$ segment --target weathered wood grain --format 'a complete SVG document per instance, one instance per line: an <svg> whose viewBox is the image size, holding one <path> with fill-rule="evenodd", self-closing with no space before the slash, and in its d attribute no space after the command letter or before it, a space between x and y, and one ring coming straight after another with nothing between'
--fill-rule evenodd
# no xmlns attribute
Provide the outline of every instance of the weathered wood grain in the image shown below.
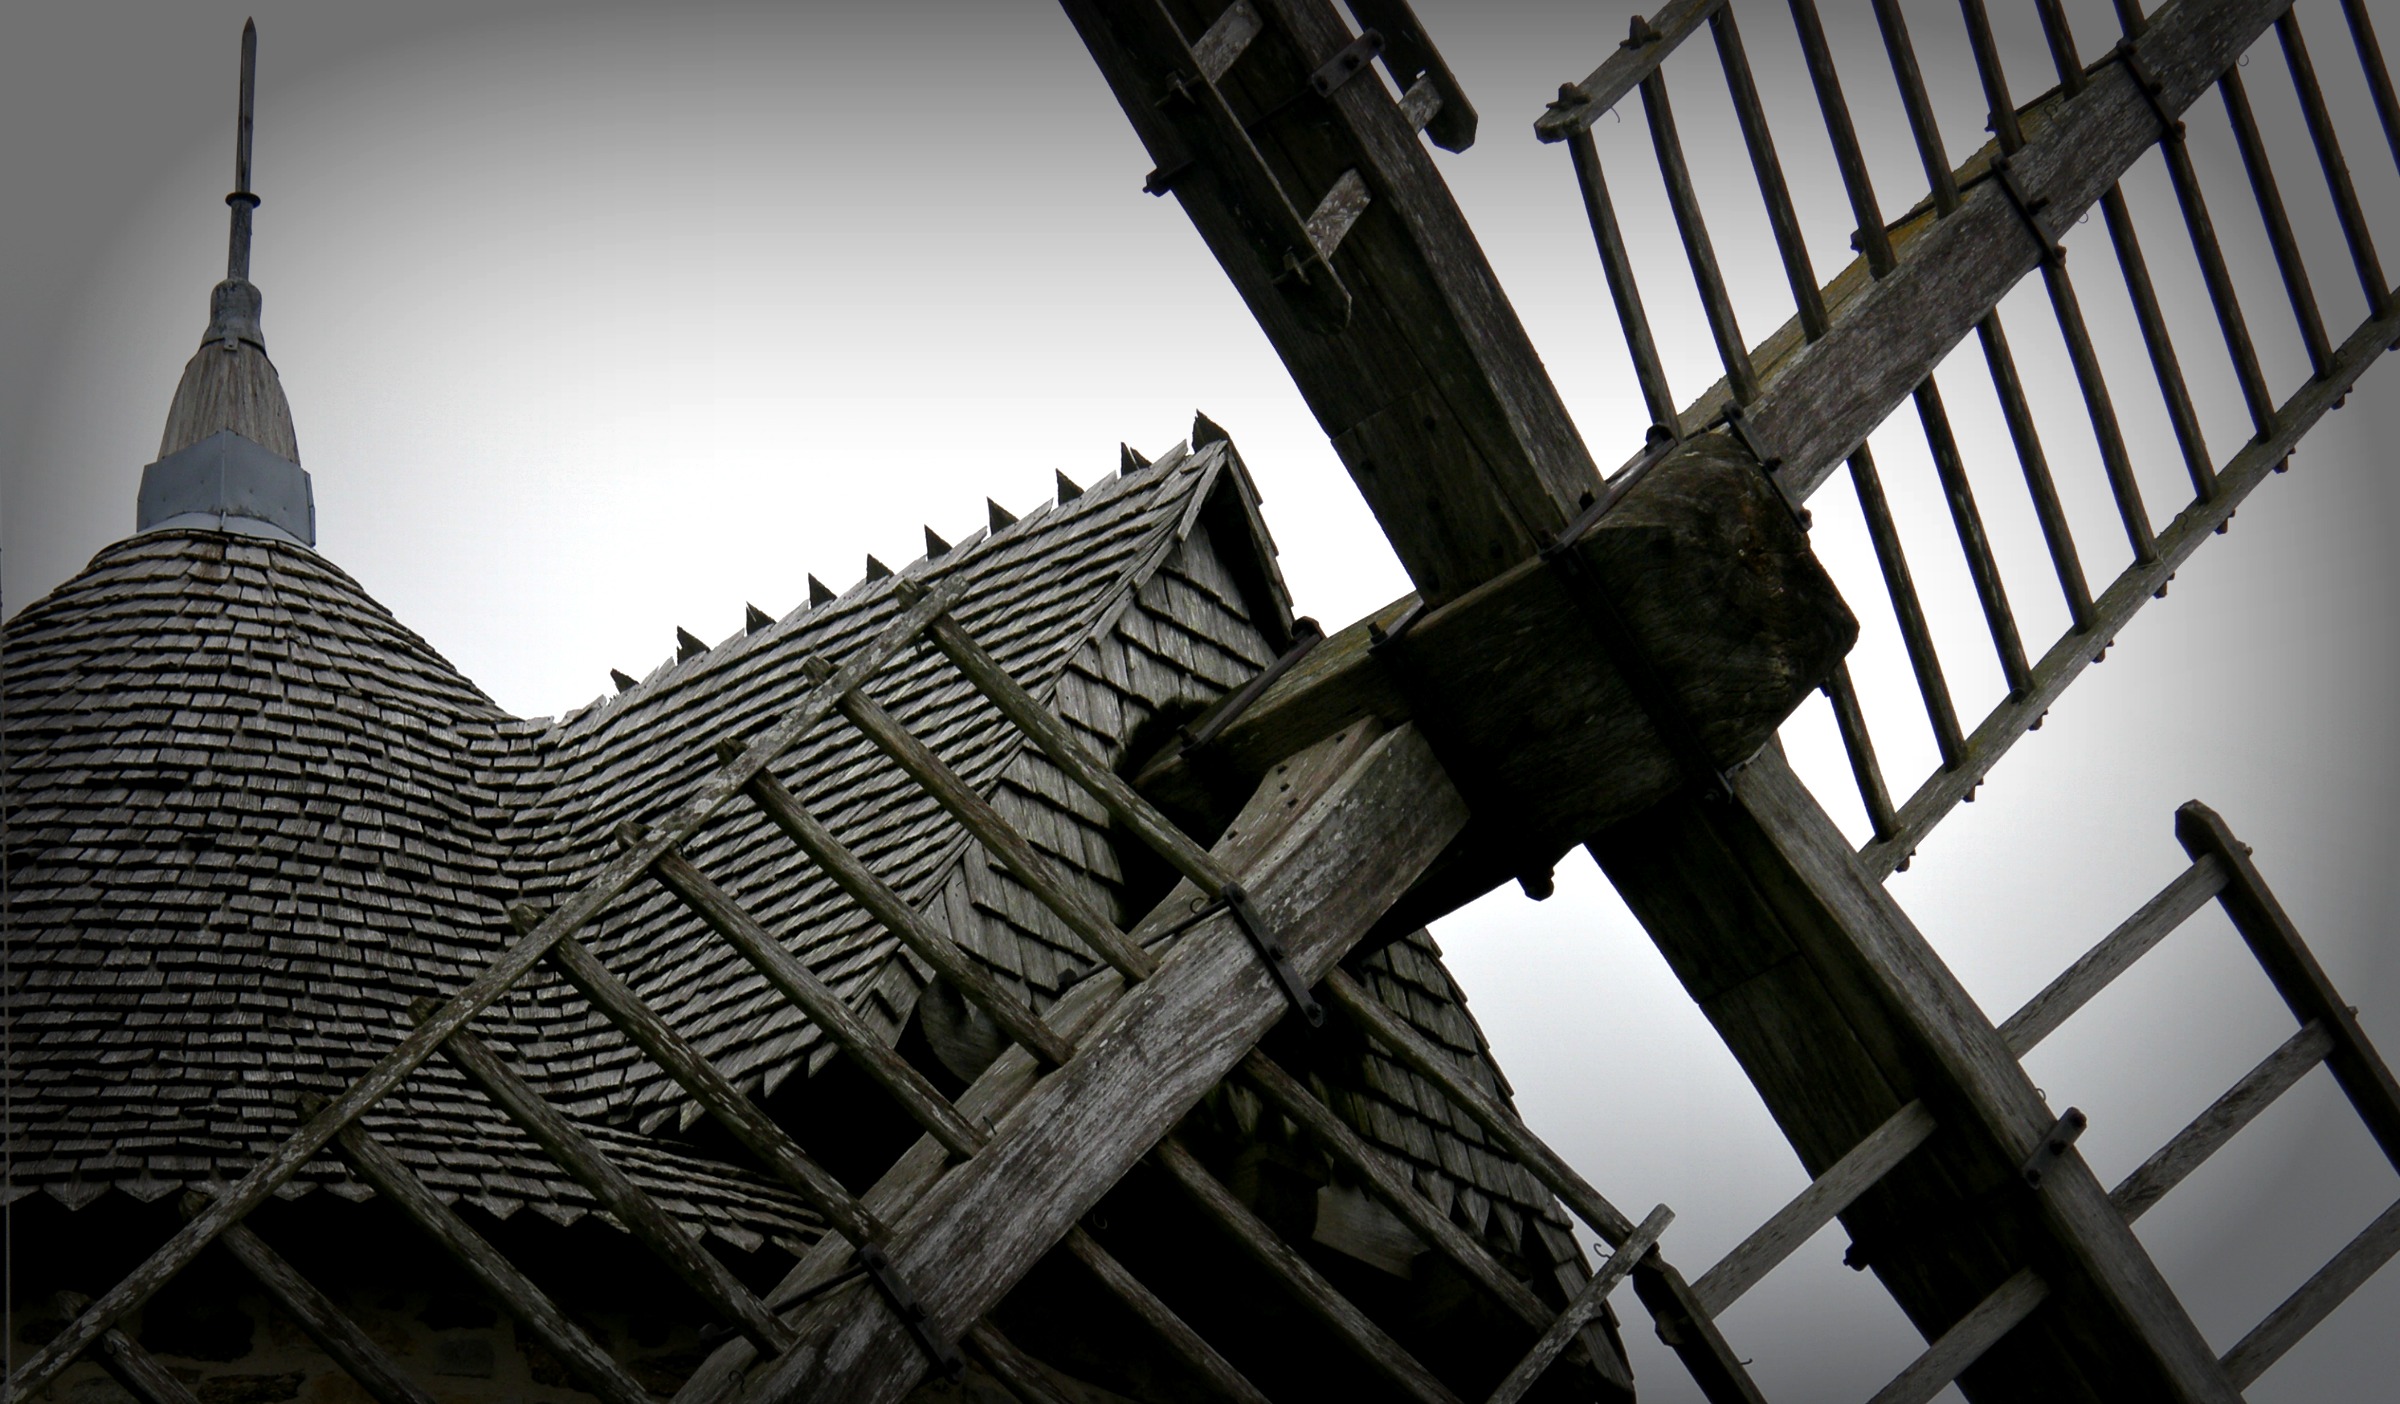
<svg viewBox="0 0 2400 1404"><path fill-rule="evenodd" d="M1231 918L1220 913L1186 933L1156 976L1125 994L1067 1063L1042 1081L999 1122L989 1147L942 1178L898 1227L889 1248L894 1267L922 1290L933 1330L953 1333L990 1310L1022 1274L1260 1038L1285 1010L1283 995ZM1256 870L1241 874L1260 911L1284 938L1294 963L1310 978L1320 978L1464 823L1464 809L1422 740L1405 728L1379 739ZM901 1397L923 1371L912 1344L888 1310L819 1313L803 1333L823 1349L796 1351L754 1384L746 1398L834 1397L867 1403Z"/></svg>
<svg viewBox="0 0 2400 1404"><path fill-rule="evenodd" d="M1486 825L1503 816L1508 860L1481 882L1505 880L1668 794L1684 781L1681 770L1552 566L1529 561L1418 617L1393 643L1371 650L1372 632L1398 626L1406 601L1335 635L1304 658L1215 739L1209 759L1245 780L1330 727L1362 715L1418 719L1454 774L1467 774ZM1855 636L1856 625L1776 491L1737 444L1711 433L1679 445L1639 481L1576 548L1589 572L1612 594L1634 637L1718 764L1733 765L1754 752L1832 669ZM1145 767L1136 783L1161 795L1201 799L1225 783L1171 756Z"/></svg>
<svg viewBox="0 0 2400 1404"><path fill-rule="evenodd" d="M479 1087L551 1157L589 1190L598 1202L713 1307L762 1346L781 1352L793 1343L789 1331L748 1288L552 1106L473 1033L461 1029L442 1045L445 1057ZM805 1161L810 1174L804 1191L821 1213L838 1220L849 1205L849 1195L829 1173Z"/></svg>
<svg viewBox="0 0 2400 1404"><path fill-rule="evenodd" d="M1001 818L996 809L886 711L862 694L853 694L842 703L845 716L945 807L977 840L1091 948L1093 954L1130 979L1144 979L1156 968L1155 958L1129 942L1112 921L1074 890L1046 857Z"/></svg>
<svg viewBox="0 0 2400 1404"><path fill-rule="evenodd" d="M2201 1337L2080 1158L2070 1154L2036 1194L2023 1188L2016 1171L2055 1120L1994 1029L1771 747L1733 777L1733 804L1674 799L1596 840L1592 851L1756 1084L1811 1174L1822 1173L1908 1101L1923 1098L1945 1127L1843 1214L1855 1248L1929 1340L1943 1335L2026 1261L2027 1244L2043 1244L2042 1273L2063 1304L2013 1332L1960 1377L1969 1399L2006 1398L2031 1390L2064 1401L2150 1397L2231 1404L2236 1396Z"/></svg>
<svg viewBox="0 0 2400 1404"><path fill-rule="evenodd" d="M1268 335L1423 594L1438 602L1533 554L1599 485L1599 475L1479 247L1406 116L1381 82L1349 82L1310 105L1324 121L1260 123L1255 139L1257 175L1194 141L1173 117L1170 79L1199 69L1182 36L1201 33L1215 16L1196 6L1114 5L1068 0L1064 6L1157 167L1174 174L1172 190ZM1244 210L1260 175L1289 202L1304 205L1354 167L1376 200L1345 237L1332 267L1352 295L1347 324L1327 333L1295 306L1280 262L1290 250L1264 245ZM1222 79L1221 94L1239 119L1252 120L1304 88L1311 72L1349 42L1352 32L1323 0L1258 0L1267 27ZM1473 113L1452 86L1431 126L1436 139L1453 140ZM1401 403L1411 408L1365 439L1355 431ZM1454 435L1457 448L1435 450L1431 438Z"/></svg>

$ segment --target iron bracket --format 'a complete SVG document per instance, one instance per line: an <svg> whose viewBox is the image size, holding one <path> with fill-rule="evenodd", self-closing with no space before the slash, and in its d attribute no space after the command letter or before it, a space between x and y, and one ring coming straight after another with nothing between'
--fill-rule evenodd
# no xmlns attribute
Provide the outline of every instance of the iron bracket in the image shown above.
<svg viewBox="0 0 2400 1404"><path fill-rule="evenodd" d="M1321 1027L1325 1021L1324 1011L1311 989L1289 962L1287 949L1268 929L1241 884L1229 882L1222 886L1220 896L1227 909L1259 952L1287 996L1311 1028Z"/></svg>
<svg viewBox="0 0 2400 1404"><path fill-rule="evenodd" d="M2010 204L2041 248L2041 261L2046 265L2063 264L2066 250L2044 226L2038 212L2049 204L2049 200L2032 198L2022 186L2008 157L1996 155L1989 165Z"/></svg>
<svg viewBox="0 0 2400 1404"><path fill-rule="evenodd" d="M2163 86L2142 57L2138 45L2130 39L2123 39L2103 58L2103 62L2113 60L2123 64L2163 127L2160 140L2181 142L2185 136L2185 125L2182 119L2167 109L2163 99Z"/></svg>
<svg viewBox="0 0 2400 1404"><path fill-rule="evenodd" d="M1368 28L1312 73L1308 85L1320 97L1329 97L1364 69L1384 52L1384 39L1376 29Z"/></svg>
<svg viewBox="0 0 2400 1404"><path fill-rule="evenodd" d="M1812 518L1805 508L1791 499L1776 474L1783 461L1780 455L1773 453L1758 435L1755 428L1742 413L1739 405L1729 401L1720 413L1719 419L1732 437L1736 439L1757 463L1768 482L1804 534L1812 525Z"/></svg>
<svg viewBox="0 0 2400 1404"><path fill-rule="evenodd" d="M1325 639L1322 628L1313 617L1302 616L1294 621L1291 645L1266 667L1224 700L1221 706L1196 729L1184 728L1182 752L1187 754L1205 747L1217 738L1288 671Z"/></svg>
<svg viewBox="0 0 2400 1404"><path fill-rule="evenodd" d="M2070 1106L2044 1136L2041 1143L2021 1168L2021 1175L2029 1186L2039 1188L2050 1171L2056 1167L2088 1125L2088 1117L2077 1108Z"/></svg>

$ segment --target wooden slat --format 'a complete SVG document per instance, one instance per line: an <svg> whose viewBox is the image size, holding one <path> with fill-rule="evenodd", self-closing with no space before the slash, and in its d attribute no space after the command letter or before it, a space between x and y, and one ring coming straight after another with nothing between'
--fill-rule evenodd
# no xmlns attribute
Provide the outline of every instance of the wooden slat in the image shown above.
<svg viewBox="0 0 2400 1404"><path fill-rule="evenodd" d="M2334 1040L2326 1064L2394 1169L2400 1169L2400 1085L2325 972L2251 861L2249 846L2235 837L2215 810L2193 798L2174 813L2174 834L2194 860L2214 856L2228 873L2217 899L2295 1017L2324 1026Z"/></svg>
<svg viewBox="0 0 2400 1404"><path fill-rule="evenodd" d="M1570 157L1620 327L1651 422L1680 438L1685 428L1661 360L1593 137L1587 129L1576 131L1569 139Z"/></svg>
<svg viewBox="0 0 2400 1404"><path fill-rule="evenodd" d="M433 1404L432 1397L412 1381L379 1345L328 1297L245 1224L235 1224L218 1241L274 1297L279 1305L362 1389L381 1404ZM205 1197L194 1192L186 1195L182 1204L187 1217L205 1208Z"/></svg>
<svg viewBox="0 0 2400 1404"><path fill-rule="evenodd" d="M1171 80L1197 66L1163 7L1064 0L1064 6L1155 165L1170 172L1198 162L1172 189L1280 356L1421 593L1432 602L1454 597L1538 551L1600 486L1599 472L1424 144L1381 82L1351 81L1312 103L1312 121L1260 123L1244 149L1179 117ZM1260 227L1252 185L1312 198L1354 168L1377 202L1346 236L1329 270L1351 294L1347 324L1329 330L1292 303L1280 260L1300 239ZM1248 120L1304 90L1309 75L1355 36L1326 0L1254 0L1267 26L1204 101L1220 96ZM1473 111L1448 90L1429 130L1437 141ZM1443 503L1438 517L1424 509L1428 497Z"/></svg>
<svg viewBox="0 0 2400 1404"><path fill-rule="evenodd" d="M1710 1318L1719 1316L1752 1286L1840 1213L1933 1134L1936 1120L1922 1102L1910 1102L1834 1164L1693 1284L1694 1294Z"/></svg>
<svg viewBox="0 0 2400 1404"><path fill-rule="evenodd" d="M2063 1305L2009 1336L1976 1370L1999 1398L2011 1389L2086 1404L2136 1397L2228 1404L2237 1399L2211 1349L2079 1156L2068 1154L2035 1195L2022 1192L2018 1170L2057 1118L1967 993L1771 747L1732 777L1733 803L1674 799L1594 840L1592 852L1744 1068L1811 1173L1822 1173L1911 1099L1942 1108L1943 1129L1844 1213L1854 1243L1902 1308L1918 1321L1954 1320L1995 1282L2026 1265L2029 1244L2039 1244L2043 1275Z"/></svg>
<svg viewBox="0 0 2400 1404"><path fill-rule="evenodd" d="M1925 1404L2033 1312L2048 1294L2046 1284L2028 1268L2012 1277L1948 1330L1911 1365L1870 1399L1869 1404Z"/></svg>
<svg viewBox="0 0 2400 1404"><path fill-rule="evenodd" d="M1538 140L1554 143L1586 130L1656 70L1681 42L1723 7L1723 0L1671 0L1643 25L1650 39L1625 42L1580 84L1566 85L1558 99L1534 125Z"/></svg>
<svg viewBox="0 0 2400 1404"><path fill-rule="evenodd" d="M1657 1240L1675 1216L1662 1204L1645 1217L1624 1245L1586 1281L1581 1290L1487 1399L1487 1404L1517 1404L1579 1333L1599 1316L1611 1291L1631 1271L1633 1264L1655 1247Z"/></svg>
<svg viewBox="0 0 2400 1404"><path fill-rule="evenodd" d="M2226 877L2224 866L2205 856L2190 866L2111 933L2084 954L2000 1026L2001 1036L2011 1053L2021 1058L2222 890Z"/></svg>
<svg viewBox="0 0 2400 1404"><path fill-rule="evenodd" d="M2400 1203L2394 1203L2224 1356L2224 1367L2237 1384L2245 1388L2263 1374L2400 1250Z"/></svg>
<svg viewBox="0 0 2400 1404"><path fill-rule="evenodd" d="M425 1228L534 1338L608 1404L652 1404L651 1396L538 1287L432 1192L400 1160L359 1125L343 1127L337 1140L344 1158L367 1180Z"/></svg>
<svg viewBox="0 0 2400 1404"><path fill-rule="evenodd" d="M1106 1031L1038 1084L1001 1122L989 1147L948 1172L893 1234L890 1262L922 1295L932 1329L949 1332L980 1317L1288 1011L1284 997L1230 917L1220 913L1190 929L1154 978L1129 990L1109 1013ZM1464 810L1423 741L1406 729L1383 736L1299 822L1269 868L1242 874L1262 913L1284 937L1306 978L1319 979L1411 883L1464 822ZM810 1318L802 1346L771 1368L758 1387L764 1396L837 1398L857 1404L899 1399L922 1377L924 1362L890 1313L867 1310Z"/></svg>
<svg viewBox="0 0 2400 1404"><path fill-rule="evenodd" d="M1240 1064L1241 1079L1297 1125L1326 1152L1358 1174L1384 1204L1497 1302L1539 1333L1551 1324L1554 1314L1526 1285L1500 1264L1484 1246L1419 1193L1387 1153L1369 1145L1305 1086L1261 1052L1253 1051Z"/></svg>
<svg viewBox="0 0 2400 1404"><path fill-rule="evenodd" d="M1118 928L1068 883L1057 867L1003 820L995 808L885 710L860 692L844 700L843 714L949 812L1022 883L1090 947L1096 956L1132 980L1146 978L1156 967L1156 958L1130 942Z"/></svg>
<svg viewBox="0 0 2400 1404"><path fill-rule="evenodd" d="M1211 853L1223 864L1239 872L1253 866L1304 820L1313 820L1317 804L1368 750L1378 732L1372 727L1356 726L1289 759L1273 787L1262 785L1239 812ZM1040 1084L1040 1067L1028 1053L1007 1046L958 1101L956 1110L973 1125L999 1124ZM930 1135L910 1147L861 1198L870 1211L895 1218L904 1217L951 1165L954 1153ZM1064 1037L1079 1043L1113 1010L1128 983L1105 968L1076 983L1046 1013ZM722 1404L731 1398L756 1352L737 1336L720 1347L677 1395L675 1404ZM769 1295L770 1304L787 1303L827 1287L852 1267L852 1255L840 1239L828 1238L810 1251ZM1153 940L1188 911L1198 892L1186 882L1169 894L1135 929L1137 941Z"/></svg>
<svg viewBox="0 0 2400 1404"><path fill-rule="evenodd" d="M1359 1360L1420 1404L1461 1404L1455 1394L1341 1293L1173 1137L1163 1140L1151 1157L1210 1217L1220 1224L1239 1247L1280 1282L1294 1302L1343 1339Z"/></svg>
<svg viewBox="0 0 2400 1404"><path fill-rule="evenodd" d="M1785 461L1778 474L1794 497L1804 497L2040 259L2002 183L1990 179L1972 187L1953 216L1937 221L1909 244L1907 260L1838 310L1826 338L1797 352L1762 395L1750 419ZM2054 120L2011 161L2030 198L2049 202L2044 217L2057 229L2079 217L2160 135L2157 113L2122 63L2097 73L2083 93L2059 105ZM2169 112L2180 111L2239 56L2283 8L2274 0L2184 0L2161 14L2139 40L2142 58L2163 85L2161 100Z"/></svg>
<svg viewBox="0 0 2400 1404"><path fill-rule="evenodd" d="M964 1342L977 1360L1023 1404L1077 1404L1057 1391L1035 1360L1017 1347L988 1322L982 1322L967 1334Z"/></svg>
<svg viewBox="0 0 2400 1404"><path fill-rule="evenodd" d="M1682 147L1663 72L1654 70L1641 81L1641 92L1646 118L1666 195L1735 404L1747 405L1757 394L1757 380L1730 295L1721 272Z"/></svg>
<svg viewBox="0 0 2400 1404"><path fill-rule="evenodd" d="M2219 901L2297 1020L2321 1024L2334 1041L2326 1063L2369 1132L2396 1170L2400 1168L2400 1085L2256 869L2247 846L2239 842L2216 812L2195 799L2177 809L2177 838L2194 857L2213 856L2228 869L2228 881L2217 895Z"/></svg>
<svg viewBox="0 0 2400 1404"><path fill-rule="evenodd" d="M112 1327L99 1334L93 1354L103 1369L144 1404L200 1404L196 1396L175 1374L124 1333ZM61 1314L73 1319L89 1309L90 1299L79 1292L62 1291L53 1296L53 1305Z"/></svg>
<svg viewBox="0 0 2400 1404"><path fill-rule="evenodd" d="M2378 313L2389 309L2393 290L2385 277L2368 223L2364 214L2300 28L2296 12L2288 9L2275 24L2312 143L2316 150L2368 306Z"/></svg>
<svg viewBox="0 0 2400 1404"><path fill-rule="evenodd" d="M636 1238L658 1256L708 1304L763 1347L781 1352L793 1343L789 1331L746 1286L565 1118L473 1033L462 1029L443 1044L443 1054L568 1172ZM843 1224L851 1208L849 1196L839 1183L812 1162L802 1162L810 1176L808 1195L813 1207L855 1237L866 1230L856 1220Z"/></svg>
<svg viewBox="0 0 2400 1404"><path fill-rule="evenodd" d="M2186 507L2158 537L2158 559L2126 568L2098 599L2091 629L2063 636L2034 667L2031 690L1994 708L1968 739L1968 763L1932 774L1900 809L1900 825L1892 837L1865 844L1860 856L1878 875L1887 875L2057 700L2067 687L2212 533L2229 521L2237 507L2263 481L2328 410L2348 394L2360 376L2400 335L2400 314L2367 321L2337 350L2331 372L2304 383L2281 407L2270 430L2243 447L2218 474L2219 495Z"/></svg>
<svg viewBox="0 0 2400 1404"><path fill-rule="evenodd" d="M1020 997L1002 987L986 968L965 953L946 934L873 873L771 774L763 771L751 778L747 791L763 813L858 904L965 996L991 1015L1005 1035L1053 1064L1064 1062L1072 1050Z"/></svg>
<svg viewBox="0 0 2400 1404"><path fill-rule="evenodd" d="M2326 1057L2334 1043L2322 1025L2312 1022L2298 1031L2111 1191L2111 1202L2131 1224Z"/></svg>
<svg viewBox="0 0 2400 1404"><path fill-rule="evenodd" d="M1192 44L1192 52L1202 76L1212 84L1220 80L1262 28L1262 21L1248 0L1234 0Z"/></svg>
<svg viewBox="0 0 2400 1404"><path fill-rule="evenodd" d="M954 620L943 614L929 621L928 635L957 668L1062 771L1109 811L1110 815L1212 898L1219 894L1227 877L1210 856L1069 732L1064 723L1029 693Z"/></svg>
<svg viewBox="0 0 2400 1404"><path fill-rule="evenodd" d="M816 689L748 745L738 762L702 782L695 794L655 827L650 837L608 864L534 930L523 936L333 1100L310 1115L302 1126L60 1333L23 1362L9 1380L9 1389L20 1396L36 1393L113 1322L145 1301L230 1225L244 1218L355 1120L414 1072L439 1044L499 998L559 940L581 929L642 875L656 858L690 836L750 779L828 714L840 696L858 687L922 629L924 621L948 607L964 585L954 573L856 651L828 683Z"/></svg>
<svg viewBox="0 0 2400 1404"><path fill-rule="evenodd" d="M981 1140L959 1117L929 1080L894 1052L861 1017L734 900L679 854L661 856L654 869L658 878L750 962L771 985L803 1012L919 1123L937 1136L952 1155L968 1155ZM603 972L587 959L579 962L595 980Z"/></svg>

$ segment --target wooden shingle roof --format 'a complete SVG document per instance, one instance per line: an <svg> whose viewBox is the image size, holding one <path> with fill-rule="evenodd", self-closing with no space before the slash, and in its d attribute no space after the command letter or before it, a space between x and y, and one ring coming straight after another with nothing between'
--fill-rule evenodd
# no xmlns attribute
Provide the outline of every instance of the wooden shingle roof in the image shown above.
<svg viewBox="0 0 2400 1404"><path fill-rule="evenodd" d="M840 658L898 611L888 576L664 664L632 688L550 723L512 719L319 555L289 544L170 530L124 541L6 627L8 810L19 1063L15 1195L38 1187L74 1206L116 1189L144 1198L237 1175L293 1124L297 1092L335 1090L405 1031L409 1000L451 991L501 947L508 903L555 901L615 853L614 825L671 808L713 764L713 744L763 728L805 690L811 657ZM909 565L901 578L965 577L957 618L1022 681L1110 758L1247 680L1290 640L1291 619L1245 471L1220 439L1141 466ZM476 1029L689 1223L745 1247L814 1237L810 1215L764 1178L696 1153L670 1132L693 1114L682 1094L561 980L538 970ZM851 728L826 725L786 755L780 777L881 876L1040 1007L1089 968L1081 943ZM586 944L739 1083L762 1095L833 1055L821 1035L671 898L645 885L604 915ZM874 683L873 696L982 792L1104 910L1133 919L1104 815L947 668L904 658ZM685 851L888 1037L897 1039L926 988L926 971L751 810L732 807ZM1371 1057L1339 1093L1345 1113L1473 1228L1517 1249L1530 1221L1553 1261L1572 1255L1556 1204L1403 1070ZM564 1223L591 1212L589 1196L438 1061L367 1120L435 1188L504 1216L524 1206ZM1361 972L1378 994L1501 1089L1496 1068L1430 944L1420 936L1368 959ZM328 1156L299 1183L356 1196L366 1191Z"/></svg>

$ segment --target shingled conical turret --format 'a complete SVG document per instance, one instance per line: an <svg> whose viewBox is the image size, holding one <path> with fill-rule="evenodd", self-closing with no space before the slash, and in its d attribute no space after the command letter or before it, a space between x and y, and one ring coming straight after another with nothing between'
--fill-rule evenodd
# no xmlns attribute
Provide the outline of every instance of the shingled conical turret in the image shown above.
<svg viewBox="0 0 2400 1404"><path fill-rule="evenodd" d="M211 291L211 319L201 347L187 364L170 408L157 462L145 468L137 506L137 531L169 527L199 527L287 539L312 547L315 541L313 495L308 475L300 468L291 414L276 370L266 353L260 322L261 294L248 279L252 215L260 200L250 189L256 39L255 26L246 22L243 41L235 190L226 197L232 212L227 277Z"/></svg>

